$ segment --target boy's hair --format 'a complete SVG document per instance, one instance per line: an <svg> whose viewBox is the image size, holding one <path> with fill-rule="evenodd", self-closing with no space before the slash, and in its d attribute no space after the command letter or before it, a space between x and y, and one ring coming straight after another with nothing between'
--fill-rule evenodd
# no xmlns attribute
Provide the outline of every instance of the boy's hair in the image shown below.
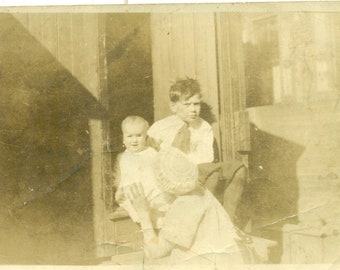
<svg viewBox="0 0 340 270"><path fill-rule="evenodd" d="M169 97L171 102L178 102L181 98L182 97L186 100L193 96L198 94L200 97L202 96L201 91L201 89L198 81L194 79L190 78L185 78L187 79L181 79L176 81L170 88L169 93Z"/></svg>
<svg viewBox="0 0 340 270"><path fill-rule="evenodd" d="M121 124L121 128L123 133L124 131L124 127L129 124L143 124L144 126L144 130L146 133L149 128L149 123L143 118L139 116L133 115L134 116L129 116L124 119Z"/></svg>

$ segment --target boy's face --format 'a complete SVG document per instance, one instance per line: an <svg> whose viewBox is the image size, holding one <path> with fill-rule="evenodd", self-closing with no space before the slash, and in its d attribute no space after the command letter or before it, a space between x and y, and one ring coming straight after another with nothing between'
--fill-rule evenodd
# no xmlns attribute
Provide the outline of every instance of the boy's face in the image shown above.
<svg viewBox="0 0 340 270"><path fill-rule="evenodd" d="M171 104L171 108L173 112L177 115L184 121L188 123L195 121L199 117L201 106L201 98L199 94L193 96L188 99L184 99L183 97L177 102Z"/></svg>
<svg viewBox="0 0 340 270"><path fill-rule="evenodd" d="M145 147L146 137L146 132L145 127L143 123L137 123L135 124L126 124L123 128L123 142L126 148L131 152L138 152L142 151Z"/></svg>

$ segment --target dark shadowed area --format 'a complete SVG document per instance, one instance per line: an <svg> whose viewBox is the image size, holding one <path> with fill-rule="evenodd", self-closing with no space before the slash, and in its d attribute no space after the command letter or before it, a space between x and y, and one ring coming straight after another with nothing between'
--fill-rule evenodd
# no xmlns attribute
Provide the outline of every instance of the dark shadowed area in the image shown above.
<svg viewBox="0 0 340 270"><path fill-rule="evenodd" d="M250 183L246 185L242 201L243 202L238 210L240 216L245 216L251 220L253 233L277 241L278 245L273 248L271 261L275 263L279 262L282 251L282 236L279 229L289 223L296 223L297 219L299 190L297 170L297 162L306 148L302 146L260 130L255 125L251 125L252 150L249 156L249 170L251 179ZM276 229L274 232L268 229L272 224Z"/></svg>
<svg viewBox="0 0 340 270"><path fill-rule="evenodd" d="M121 129L120 125L123 119L129 115L138 115L144 117L151 125L153 122L153 96L152 73L151 44L150 14L139 13L141 14L124 14L113 13L115 14L107 14L105 21L106 33L107 77L109 99L110 131L112 140L111 145L113 152L116 153L123 150L122 145Z"/></svg>
<svg viewBox="0 0 340 270"><path fill-rule="evenodd" d="M88 263L94 256L94 237L92 220L93 210L91 180L89 128L88 123L90 118L104 118L105 112L92 95L42 46L9 14L0 14L0 125L0 171L0 264L61 264Z"/></svg>

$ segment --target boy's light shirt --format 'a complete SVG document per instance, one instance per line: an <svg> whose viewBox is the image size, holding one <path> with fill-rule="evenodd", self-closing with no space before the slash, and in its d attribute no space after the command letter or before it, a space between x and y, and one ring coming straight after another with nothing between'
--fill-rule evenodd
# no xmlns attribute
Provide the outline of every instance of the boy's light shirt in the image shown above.
<svg viewBox="0 0 340 270"><path fill-rule="evenodd" d="M214 136L213 134L212 127L203 119L199 118L197 123L197 127L189 127L191 135L190 140L190 151L187 155L189 159L193 162L197 164L203 163L212 162L214 158L213 145ZM177 134L179 129L185 124L183 120L176 115L172 115L158 121L153 124L148 131L148 135L155 140L160 143L160 148L170 147L174 139Z"/></svg>

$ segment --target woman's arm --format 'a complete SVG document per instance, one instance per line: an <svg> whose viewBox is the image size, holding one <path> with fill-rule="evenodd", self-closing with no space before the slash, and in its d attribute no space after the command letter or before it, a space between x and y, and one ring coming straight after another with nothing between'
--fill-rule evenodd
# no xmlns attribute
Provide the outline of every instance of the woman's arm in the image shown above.
<svg viewBox="0 0 340 270"><path fill-rule="evenodd" d="M136 211L139 216L143 235L143 246L145 253L147 257L156 258L164 257L170 253L174 247L174 244L170 242L156 234L152 224L149 212L149 206L145 197L143 189L141 183L135 183L130 186L126 187L125 191L126 195L131 202Z"/></svg>
<svg viewBox="0 0 340 270"><path fill-rule="evenodd" d="M148 214L144 216L140 216L141 220L141 224L143 235L144 240L143 243L144 250L147 257L154 258L158 258L163 257L167 255L171 252L174 247L174 245L170 242L163 238L158 236L153 229L149 214Z"/></svg>

